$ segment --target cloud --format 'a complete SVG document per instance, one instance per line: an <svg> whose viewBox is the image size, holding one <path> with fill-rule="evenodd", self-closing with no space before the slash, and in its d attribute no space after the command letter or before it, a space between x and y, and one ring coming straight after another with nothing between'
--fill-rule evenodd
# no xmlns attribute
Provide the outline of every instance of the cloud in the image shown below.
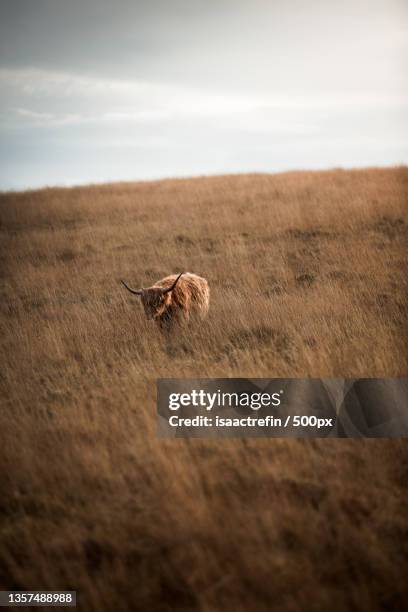
<svg viewBox="0 0 408 612"><path fill-rule="evenodd" d="M16 113L22 117L30 120L39 121L48 121L53 119L54 117L52 114L48 113L40 113L27 109L21 108L17 108Z"/></svg>
<svg viewBox="0 0 408 612"><path fill-rule="evenodd" d="M103 79L60 72L28 69L16 70L0 69L0 87L8 93L9 103L26 102L27 106L16 106L16 114L26 121L33 121L36 125L67 124L90 122L160 122L177 117L222 117L228 124L228 118L241 115L248 120L255 115L267 125L279 124L279 118L272 114L295 112L302 115L315 111L329 112L336 111L381 109L390 111L408 106L408 95L396 92L385 93L381 92L347 93L338 92L326 93L308 93L301 95L289 95L281 93L240 95L233 92L225 94L211 93L190 87L127 80ZM61 111L54 112L59 105Z"/></svg>
<svg viewBox="0 0 408 612"><path fill-rule="evenodd" d="M401 162L406 160L408 85L405 68L407 11L403 0L371 0L369 7L364 0L307 1L229 0L154 0L69 0L16 0L0 3L0 159L3 165L0 186L15 181L57 182L64 175L87 178L142 178L162 175L318 166Z"/></svg>

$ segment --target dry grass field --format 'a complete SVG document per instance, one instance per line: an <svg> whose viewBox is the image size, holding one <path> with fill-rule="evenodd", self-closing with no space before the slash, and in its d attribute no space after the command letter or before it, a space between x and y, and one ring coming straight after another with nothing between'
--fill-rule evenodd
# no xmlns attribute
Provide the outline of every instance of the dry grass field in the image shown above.
<svg viewBox="0 0 408 612"><path fill-rule="evenodd" d="M407 607L408 518L407 514L408 446L404 440L194 440L156 438L155 385L156 377L344 377L407 376L407 216L408 168L231 176L6 193L0 196L1 333L0 492L0 589L76 589L81 611L253 610L301 611L401 610ZM198 327L166 339L144 316L139 302L118 284L121 277L134 286L148 286L164 275L187 270L206 277L212 289L209 319Z"/></svg>

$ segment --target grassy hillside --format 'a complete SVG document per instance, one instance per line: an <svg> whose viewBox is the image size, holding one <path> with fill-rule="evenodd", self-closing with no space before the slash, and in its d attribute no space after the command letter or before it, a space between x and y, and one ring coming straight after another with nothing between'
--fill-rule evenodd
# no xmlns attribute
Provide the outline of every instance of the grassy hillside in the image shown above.
<svg viewBox="0 0 408 612"><path fill-rule="evenodd" d="M390 606L400 610L408 600L406 573L408 519L406 512L408 445L402 440L157 440L155 436L155 378L160 377L407 376L407 218L408 168L232 176L9 193L0 195L1 334L0 489L0 588L77 589L81 610L281 610L380 610ZM144 317L139 301L118 285L121 277L134 286L147 286L167 274L189 270L207 278L211 288L210 317L199 327L166 339Z"/></svg>

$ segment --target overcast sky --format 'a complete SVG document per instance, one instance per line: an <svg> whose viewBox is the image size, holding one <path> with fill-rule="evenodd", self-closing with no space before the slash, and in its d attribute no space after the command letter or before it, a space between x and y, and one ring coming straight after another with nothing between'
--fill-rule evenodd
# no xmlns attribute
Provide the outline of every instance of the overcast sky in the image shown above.
<svg viewBox="0 0 408 612"><path fill-rule="evenodd" d="M408 162L408 3L403 0L0 0L0 189L235 172L399 164Z"/></svg>

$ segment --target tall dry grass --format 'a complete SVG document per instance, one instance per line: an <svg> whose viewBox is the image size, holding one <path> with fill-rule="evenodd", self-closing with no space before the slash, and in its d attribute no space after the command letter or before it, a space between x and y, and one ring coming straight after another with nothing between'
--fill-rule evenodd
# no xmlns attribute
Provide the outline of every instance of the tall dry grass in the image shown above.
<svg viewBox="0 0 408 612"><path fill-rule="evenodd" d="M0 195L1 328L0 499L0 588L76 589L82 610L271 610L363 610L402 609L408 600L406 583L408 447L403 440L157 440L155 433L155 378L160 377L402 376L407 374L407 219L408 169L404 168L233 176L8 193ZM212 290L210 315L202 326L167 340L145 319L140 304L119 287L118 278L146 286L170 272L192 271L208 278Z"/></svg>

